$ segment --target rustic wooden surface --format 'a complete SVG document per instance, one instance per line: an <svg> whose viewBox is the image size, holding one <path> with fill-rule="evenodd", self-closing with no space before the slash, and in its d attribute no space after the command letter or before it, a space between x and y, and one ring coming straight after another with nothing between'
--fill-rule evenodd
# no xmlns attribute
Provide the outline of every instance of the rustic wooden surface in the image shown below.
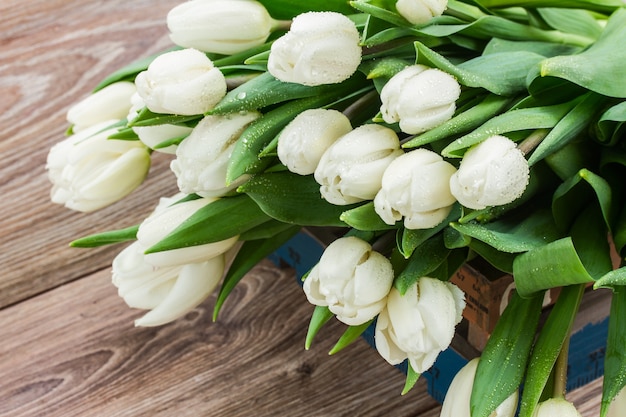
<svg viewBox="0 0 626 417"><path fill-rule="evenodd" d="M160 196L173 194L175 187L166 157L156 156L148 180L125 201L93 214L79 214L49 203L49 185L44 168L48 148L63 138L67 107L86 95L101 78L128 62L170 46L164 21L166 12L180 0L93 1L85 0L2 0L0 6L0 193L4 201L0 227L0 416L354 416L438 416L440 407L428 396L423 382L404 398L399 395L405 379L362 340L334 357L326 354L343 330L336 322L324 329L309 352L302 349L311 308L294 282L293 271L280 269L265 261L244 278L225 305L219 322L211 323L212 297L184 318L171 325L146 329L133 328L132 322L142 313L128 309L110 282L110 262L121 247L81 250L67 247L72 239L98 231L134 225L146 216ZM597 414L601 381L570 394L587 417Z"/></svg>

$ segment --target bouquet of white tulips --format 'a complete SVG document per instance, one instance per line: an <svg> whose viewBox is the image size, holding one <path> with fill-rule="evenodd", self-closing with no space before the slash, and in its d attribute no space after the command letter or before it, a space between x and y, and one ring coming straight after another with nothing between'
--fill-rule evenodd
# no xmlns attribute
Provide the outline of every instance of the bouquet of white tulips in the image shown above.
<svg viewBox="0 0 626 417"><path fill-rule="evenodd" d="M621 0L190 0L172 9L166 18L174 48L120 69L95 88L93 94L68 111L68 138L51 148L47 164L54 202L85 213L113 204L134 190L148 174L152 152L169 152L180 195L155 197L155 211L140 224L81 238L71 243L78 248L130 242L112 262L113 283L129 307L149 310L135 325L156 326L178 319L218 289L214 320L235 284L254 266L305 227L332 227L339 237L327 247L318 264L302 279L305 296L315 306L307 336L307 348L321 326L334 316L348 327L333 350L338 351L374 325L377 352L391 364L408 363L406 392L450 344L465 307L464 292L448 281L463 264L479 259L514 277L516 288L479 359L472 360L456 377L442 407L442 416L510 416L579 415L564 398L569 334L585 289L612 288L601 417L623 415L626 379L626 269L622 265L626 250L626 4ZM546 321L539 324L545 290L561 289Z"/></svg>

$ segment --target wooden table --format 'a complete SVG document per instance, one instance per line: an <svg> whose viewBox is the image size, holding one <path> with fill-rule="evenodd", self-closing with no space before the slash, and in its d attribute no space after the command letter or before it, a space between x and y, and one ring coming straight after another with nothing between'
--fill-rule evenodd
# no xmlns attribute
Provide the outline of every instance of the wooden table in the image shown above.
<svg viewBox="0 0 626 417"><path fill-rule="evenodd" d="M12 416L436 416L440 406L427 395L423 380L405 397L400 396L405 376L384 361L362 340L335 356L326 355L344 328L335 322L323 329L309 352L302 347L312 308L294 281L294 271L278 268L266 260L245 277L225 305L218 323L210 320L214 297L175 323L157 328L133 328L133 320L142 314L126 307L110 281L110 262L122 247L116 246L85 250L68 248L68 241L91 233L136 224L149 213L159 197L173 194L175 186L167 157L156 155L147 181L126 200L93 214L77 214L49 202L49 185L44 168L48 148L64 137L66 109L87 94L108 73L131 61L170 46L164 16L179 0L92 1L84 0L4 0L0 5L0 194L5 202L0 222L0 416ZM601 380L571 394L587 417L597 413Z"/></svg>

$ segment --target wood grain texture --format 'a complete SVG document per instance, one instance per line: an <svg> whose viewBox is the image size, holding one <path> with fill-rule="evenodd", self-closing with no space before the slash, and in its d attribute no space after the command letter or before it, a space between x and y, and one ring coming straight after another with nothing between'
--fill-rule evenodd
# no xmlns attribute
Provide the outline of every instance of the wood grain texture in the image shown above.
<svg viewBox="0 0 626 417"><path fill-rule="evenodd" d="M3 342L0 346L0 416L200 416L205 415L228 416L417 416L436 407L435 401L426 395L423 383L405 397L400 396L404 377L398 370L387 364L362 339L342 353L330 357L326 354L343 330L337 321L322 330L309 352L303 348L308 318L312 309L295 281L294 272L279 270L266 260L245 277L228 301L218 322L211 322L212 298L174 324L157 328L133 328L132 321L142 313L128 309L116 294L106 270L0 311L0 323L4 323Z"/></svg>
<svg viewBox="0 0 626 417"><path fill-rule="evenodd" d="M218 323L210 322L213 297L179 321L159 328L134 328L131 323L142 313L129 309L117 295L110 281L109 265L119 246L85 250L71 249L66 245L73 239L90 233L137 224L152 208L159 197L176 192L175 182L169 168L169 157L156 154L149 178L138 190L119 203L93 214L78 214L49 202L49 185L44 168L49 147L62 139L66 128L65 113L70 106L86 95L104 76L135 59L170 46L164 21L167 11L181 0L92 1L88 0L3 0L0 4L0 193L4 199L0 227L0 416L262 416L439 416L439 407L426 393L424 381L405 397L399 396L405 377L381 359L362 339L334 357L326 354L345 328L335 321L322 330L310 351L303 350L304 338L312 308L294 282L293 271L278 269L266 261L245 277L225 305ZM595 382L570 394L586 416L597 416L601 383Z"/></svg>

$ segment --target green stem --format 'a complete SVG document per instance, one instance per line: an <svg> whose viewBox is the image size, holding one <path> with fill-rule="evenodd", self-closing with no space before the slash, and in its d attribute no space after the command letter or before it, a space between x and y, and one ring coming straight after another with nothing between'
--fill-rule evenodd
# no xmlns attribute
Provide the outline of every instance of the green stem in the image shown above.
<svg viewBox="0 0 626 417"><path fill-rule="evenodd" d="M564 342L558 357L555 364L554 373L555 374L553 390L553 398L565 398L567 379L568 356L570 340L570 335L568 335Z"/></svg>
<svg viewBox="0 0 626 417"><path fill-rule="evenodd" d="M549 133L549 129L541 128L537 129L533 132L521 142L519 143L518 148L525 155L526 155L536 148L547 135Z"/></svg>

